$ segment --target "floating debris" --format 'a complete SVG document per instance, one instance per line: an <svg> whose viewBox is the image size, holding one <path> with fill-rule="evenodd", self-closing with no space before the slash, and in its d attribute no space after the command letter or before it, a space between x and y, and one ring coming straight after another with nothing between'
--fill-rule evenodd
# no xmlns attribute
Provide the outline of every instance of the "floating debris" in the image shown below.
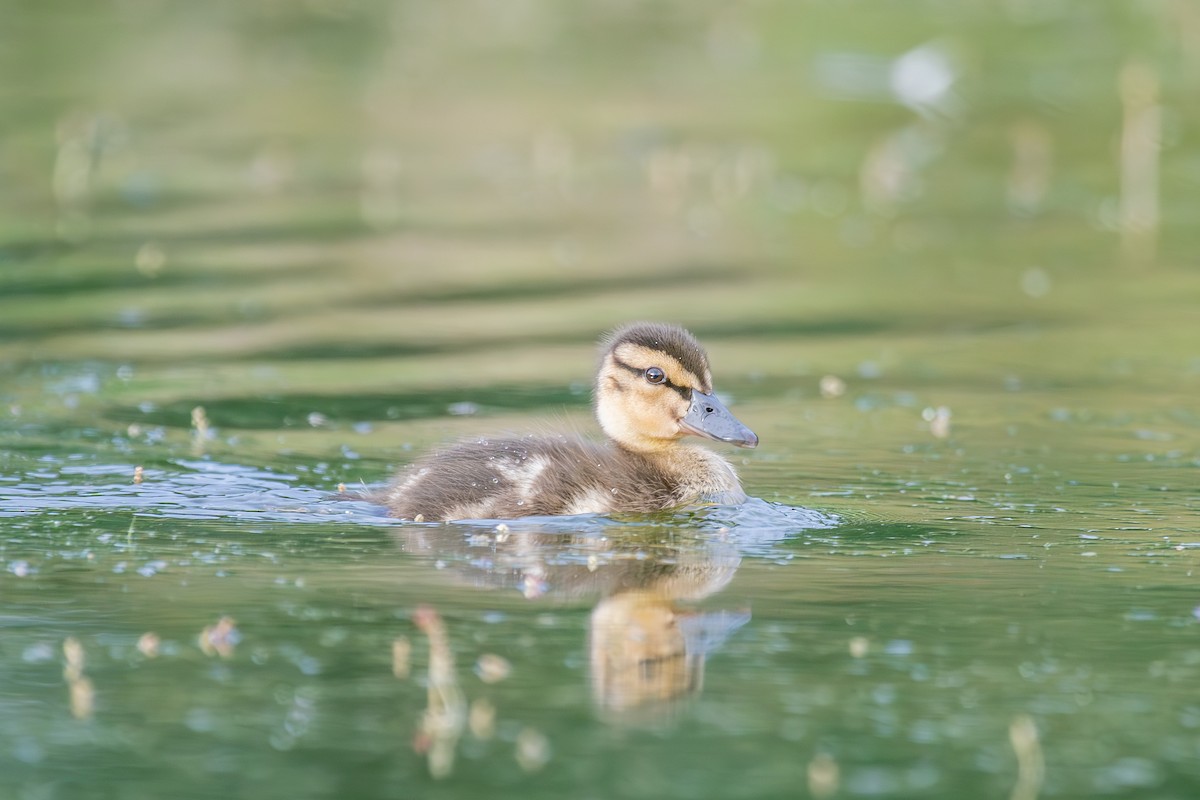
<svg viewBox="0 0 1200 800"><path fill-rule="evenodd" d="M485 683L492 684L503 680L511 674L511 663L503 657L495 654L488 653L480 656L477 660L475 666L475 674Z"/></svg>
<svg viewBox="0 0 1200 800"><path fill-rule="evenodd" d="M147 658L155 658L159 655L161 642L160 637L156 634L152 632L145 632L139 639L136 645L139 652Z"/></svg>
<svg viewBox="0 0 1200 800"><path fill-rule="evenodd" d="M518 734L516 742L516 759L519 766L526 772L533 772L540 771L550 759L551 753L550 743L546 736L533 728L526 727Z"/></svg>
<svg viewBox="0 0 1200 800"><path fill-rule="evenodd" d="M1016 783L1010 796L1010 800L1036 800L1043 783L1045 766L1043 753L1040 744L1036 724L1028 714L1020 714L1010 722L1009 737L1017 759L1018 773Z"/></svg>
<svg viewBox="0 0 1200 800"><path fill-rule="evenodd" d="M935 438L944 439L949 437L951 430L950 421L951 417L951 413L948 407L944 406L928 407L922 411L922 418L929 423L931 433Z"/></svg>
<svg viewBox="0 0 1200 800"><path fill-rule="evenodd" d="M82 678L85 665L85 654L81 643L75 637L68 637L63 644L63 652L65 660L64 671L64 679L70 682Z"/></svg>
<svg viewBox="0 0 1200 800"><path fill-rule="evenodd" d="M468 718L468 726L472 734L476 739L483 740L489 739L494 735L495 729L496 710L493 704L484 697L471 702Z"/></svg>
<svg viewBox="0 0 1200 800"><path fill-rule="evenodd" d="M819 390L822 397L828 399L832 399L840 397L845 393L847 387L845 381L839 377L834 375L824 375L819 382Z"/></svg>
<svg viewBox="0 0 1200 800"><path fill-rule="evenodd" d="M309 413L306 418L307 423L312 427L316 428L326 426L328 423L328 417L322 413L313 411Z"/></svg>
<svg viewBox="0 0 1200 800"><path fill-rule="evenodd" d="M81 643L75 637L68 637L63 644L63 652L65 660L64 671L64 678L68 686L71 712L76 719L90 718L94 710L94 685L84 674L85 662L85 654Z"/></svg>
<svg viewBox="0 0 1200 800"><path fill-rule="evenodd" d="M403 680L409 678L411 667L410 661L411 653L411 643L406 637L399 637L394 640L392 644L392 671L395 678Z"/></svg>
<svg viewBox="0 0 1200 800"><path fill-rule="evenodd" d="M133 484L141 484L144 479L144 471L143 466L139 465L135 467L133 479Z"/></svg>
<svg viewBox="0 0 1200 800"><path fill-rule="evenodd" d="M931 41L905 52L892 62L889 75L890 88L897 101L926 117L945 115L953 116L960 105L952 90L960 72L954 55L945 42Z"/></svg>
<svg viewBox="0 0 1200 800"><path fill-rule="evenodd" d="M94 702L95 696L94 687L90 679L85 676L69 683L69 692L71 712L76 719L86 719L91 717L94 711Z"/></svg>
<svg viewBox="0 0 1200 800"><path fill-rule="evenodd" d="M192 409L191 416L192 426L194 430L192 448L194 453L198 455L203 454L205 443L211 436L210 424L203 406L197 406Z"/></svg>
<svg viewBox="0 0 1200 800"><path fill-rule="evenodd" d="M899 103L928 118L955 116L963 105L953 90L961 71L957 57L947 42L931 41L910 50L893 59L846 51L821 53L814 66L814 73L819 87L835 97L870 100L888 100Z"/></svg>
<svg viewBox="0 0 1200 800"><path fill-rule="evenodd" d="M206 656L218 655L223 658L230 658L233 654L235 647L241 639L240 634L235 625L235 620L228 616L222 616L215 625L205 627L199 637L198 644Z"/></svg>
<svg viewBox="0 0 1200 800"><path fill-rule="evenodd" d="M191 421L198 437L203 438L207 438L210 430L210 424L207 417L205 408L202 406L195 406L191 412Z"/></svg>
<svg viewBox="0 0 1200 800"><path fill-rule="evenodd" d="M452 772L456 746L466 724L466 702L455 677L453 656L443 622L439 614L430 606L419 606L413 614L413 621L428 638L430 646L427 707L423 715L420 728L414 740L414 751L426 754L431 775L437 779L446 777Z"/></svg>
<svg viewBox="0 0 1200 800"><path fill-rule="evenodd" d="M849 645L849 652L852 657L857 659L865 657L869 651L869 641L866 637L858 636L850 638Z"/></svg>
<svg viewBox="0 0 1200 800"><path fill-rule="evenodd" d="M346 484L341 482L337 484L337 492L340 494L345 494L347 490Z"/></svg>
<svg viewBox="0 0 1200 800"><path fill-rule="evenodd" d="M817 753L809 763L807 769L807 778L809 793L815 798L824 798L832 796L838 789L840 777L838 764L831 755L824 753Z"/></svg>

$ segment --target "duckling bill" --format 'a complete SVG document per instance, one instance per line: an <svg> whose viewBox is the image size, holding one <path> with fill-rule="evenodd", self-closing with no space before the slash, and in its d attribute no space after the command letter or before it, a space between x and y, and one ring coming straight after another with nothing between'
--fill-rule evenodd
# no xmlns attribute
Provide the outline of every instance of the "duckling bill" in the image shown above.
<svg viewBox="0 0 1200 800"><path fill-rule="evenodd" d="M509 518L525 516L653 512L701 502L738 503L746 499L731 463L709 449L680 441L688 434L752 449L759 439L715 397L707 355L695 338L681 327L656 323L635 323L615 330L601 340L602 356L594 392L596 416L608 440L601 443L560 435L481 440L461 443L423 458L404 471L375 499L387 506L391 516L420 521Z"/></svg>

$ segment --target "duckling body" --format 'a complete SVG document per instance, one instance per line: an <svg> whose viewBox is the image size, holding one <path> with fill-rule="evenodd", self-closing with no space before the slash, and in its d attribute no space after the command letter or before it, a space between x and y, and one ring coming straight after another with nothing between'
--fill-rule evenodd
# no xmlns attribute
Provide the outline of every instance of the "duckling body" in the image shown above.
<svg viewBox="0 0 1200 800"><path fill-rule="evenodd" d="M746 497L730 462L704 447L680 443L682 436L694 434L747 447L755 446L758 439L713 396L707 358L694 337L680 327L640 322L617 330L606 338L595 392L597 416L609 440L602 444L562 435L468 441L429 455L402 472L378 498L393 516L424 521L596 513L649 512L700 502L739 503Z"/></svg>
<svg viewBox="0 0 1200 800"><path fill-rule="evenodd" d="M617 446L594 443L563 436L470 441L434 454L414 466L387 490L385 503L394 517L429 520L514 518L524 516L627 512L650 512L680 506L699 499L736 504L746 499L732 465L714 453L699 447L684 446L664 457L628 451Z"/></svg>

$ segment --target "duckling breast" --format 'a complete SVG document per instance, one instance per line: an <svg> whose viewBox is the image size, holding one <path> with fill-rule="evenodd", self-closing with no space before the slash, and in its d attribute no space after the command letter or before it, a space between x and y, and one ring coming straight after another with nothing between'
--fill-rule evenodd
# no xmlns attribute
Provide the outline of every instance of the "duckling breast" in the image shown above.
<svg viewBox="0 0 1200 800"><path fill-rule="evenodd" d="M722 456L704 447L688 445L678 447L661 457L661 469L675 477L679 505L697 502L728 504L737 504L746 501L746 496L734 467Z"/></svg>

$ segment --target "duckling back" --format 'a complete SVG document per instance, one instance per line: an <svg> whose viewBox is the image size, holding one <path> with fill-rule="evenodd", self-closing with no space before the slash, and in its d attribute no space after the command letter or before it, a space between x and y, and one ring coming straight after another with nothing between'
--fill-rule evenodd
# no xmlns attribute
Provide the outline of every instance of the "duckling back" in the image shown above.
<svg viewBox="0 0 1200 800"><path fill-rule="evenodd" d="M660 458L563 436L529 437L513 439L481 440L461 443L415 463L375 499L386 506L392 516L419 521L513 518L527 516L625 512L638 513L668 509L700 499L735 502L745 499L732 468L715 454L701 448L680 448L670 463Z"/></svg>

